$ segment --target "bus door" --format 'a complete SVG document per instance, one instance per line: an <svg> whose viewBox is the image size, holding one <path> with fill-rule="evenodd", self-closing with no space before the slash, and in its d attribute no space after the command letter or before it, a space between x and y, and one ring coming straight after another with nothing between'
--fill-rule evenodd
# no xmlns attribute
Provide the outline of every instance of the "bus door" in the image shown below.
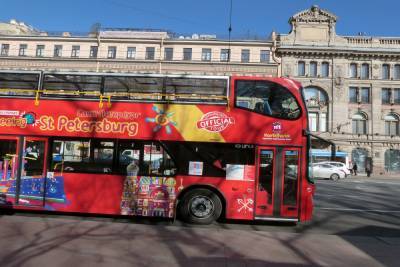
<svg viewBox="0 0 400 267"><path fill-rule="evenodd" d="M294 220L298 219L299 180L300 148L266 147L259 147L257 150L258 157L257 170L256 197L255 214L256 219L269 219Z"/></svg>
<svg viewBox="0 0 400 267"><path fill-rule="evenodd" d="M16 184L16 202L18 205L35 206L42 206L44 205L46 190L46 176L47 140L46 138L26 137L22 137L23 140L20 152L20 167L18 173Z"/></svg>
<svg viewBox="0 0 400 267"><path fill-rule="evenodd" d="M0 136L0 205L10 205L15 204L15 183L17 178L18 162L18 155L19 139L18 137Z"/></svg>

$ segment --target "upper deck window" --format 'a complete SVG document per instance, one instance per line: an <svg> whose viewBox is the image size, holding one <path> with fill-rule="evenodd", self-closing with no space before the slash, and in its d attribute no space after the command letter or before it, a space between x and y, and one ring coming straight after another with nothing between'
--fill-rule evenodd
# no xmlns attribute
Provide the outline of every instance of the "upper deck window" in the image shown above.
<svg viewBox="0 0 400 267"><path fill-rule="evenodd" d="M26 96L34 96L37 89L39 78L39 74L19 73L0 73L0 95Z"/></svg>
<svg viewBox="0 0 400 267"><path fill-rule="evenodd" d="M227 80L217 79L210 79L190 78L192 79L184 78L166 78L166 93L174 95L175 99L179 100L192 101L201 99L206 100L211 102L216 101L225 101L224 97L226 96L227 92Z"/></svg>
<svg viewBox="0 0 400 267"><path fill-rule="evenodd" d="M71 97L97 97L100 95L101 81L101 77L93 75L81 75L59 74L45 74L43 81L43 86L44 96Z"/></svg>
<svg viewBox="0 0 400 267"><path fill-rule="evenodd" d="M296 119L300 117L301 112L300 107L292 93L287 89L274 82L266 81L256 81L238 80L235 87L236 106L269 116L285 119Z"/></svg>
<svg viewBox="0 0 400 267"><path fill-rule="evenodd" d="M150 99L154 100L161 99L162 95L163 80L159 77L146 77L124 76L109 76L105 77L104 86L104 94L111 96L114 98L133 99Z"/></svg>
<svg viewBox="0 0 400 267"><path fill-rule="evenodd" d="M227 88L227 79L214 79L187 77L160 77L142 76L110 76L105 78L104 87L104 94L113 98L122 99L160 100L192 102L226 102Z"/></svg>

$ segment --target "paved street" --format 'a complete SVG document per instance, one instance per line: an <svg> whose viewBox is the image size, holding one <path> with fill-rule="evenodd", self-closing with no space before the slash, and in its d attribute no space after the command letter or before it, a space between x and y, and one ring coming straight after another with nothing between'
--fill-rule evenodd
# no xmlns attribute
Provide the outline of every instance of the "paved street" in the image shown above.
<svg viewBox="0 0 400 267"><path fill-rule="evenodd" d="M180 222L135 219L134 220L109 218L49 215L26 213L17 213L13 215L4 215L0 217L0 257L2 266L45 266L49 265L62 266L112 266L295 266L398 266L397 254L400 250L400 179L375 179L362 177L347 179L336 182L326 180L317 182L316 208L313 222L296 226L266 223L253 223L227 222L217 223L210 226L187 226Z"/></svg>

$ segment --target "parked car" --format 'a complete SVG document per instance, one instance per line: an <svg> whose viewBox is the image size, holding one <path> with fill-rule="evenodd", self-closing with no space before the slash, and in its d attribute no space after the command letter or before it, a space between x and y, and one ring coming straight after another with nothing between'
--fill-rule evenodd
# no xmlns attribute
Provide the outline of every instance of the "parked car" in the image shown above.
<svg viewBox="0 0 400 267"><path fill-rule="evenodd" d="M345 172L346 176L346 177L351 174L351 172L347 167L345 163L334 161L326 161L322 162L317 162L320 163L332 165L339 168L340 169L344 172Z"/></svg>
<svg viewBox="0 0 400 267"><path fill-rule="evenodd" d="M339 168L329 164L323 163L317 163L312 165L312 169L314 178L325 178L330 179L336 181L345 178L345 172L340 169Z"/></svg>

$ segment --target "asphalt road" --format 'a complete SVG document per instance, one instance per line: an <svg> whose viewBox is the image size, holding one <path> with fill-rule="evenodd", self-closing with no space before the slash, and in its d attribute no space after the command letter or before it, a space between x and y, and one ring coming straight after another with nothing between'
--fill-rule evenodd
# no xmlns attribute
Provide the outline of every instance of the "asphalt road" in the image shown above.
<svg viewBox="0 0 400 267"><path fill-rule="evenodd" d="M317 180L314 217L313 222L295 225L262 222L248 223L233 221L220 222L207 226L186 225L179 221L174 222L159 220L134 219L98 217L66 216L18 212L14 214L0 216L0 261L2 266L45 266L49 265L64 266L112 266L244 266L398 266L397 254L400 250L400 179L349 178L335 182L327 180Z"/></svg>
<svg viewBox="0 0 400 267"><path fill-rule="evenodd" d="M274 232L278 231L298 233L319 233L337 235L400 237L400 179L392 178L383 179L381 178L348 178L340 180L336 182L329 180L316 180L317 187L314 202L315 206L313 220L309 223L299 224L295 226L288 224L264 222L254 222L254 223L231 221L218 223L211 226L201 226L228 229L253 230ZM174 225L185 225L178 221ZM201 227L199 226L186 226L189 227Z"/></svg>

